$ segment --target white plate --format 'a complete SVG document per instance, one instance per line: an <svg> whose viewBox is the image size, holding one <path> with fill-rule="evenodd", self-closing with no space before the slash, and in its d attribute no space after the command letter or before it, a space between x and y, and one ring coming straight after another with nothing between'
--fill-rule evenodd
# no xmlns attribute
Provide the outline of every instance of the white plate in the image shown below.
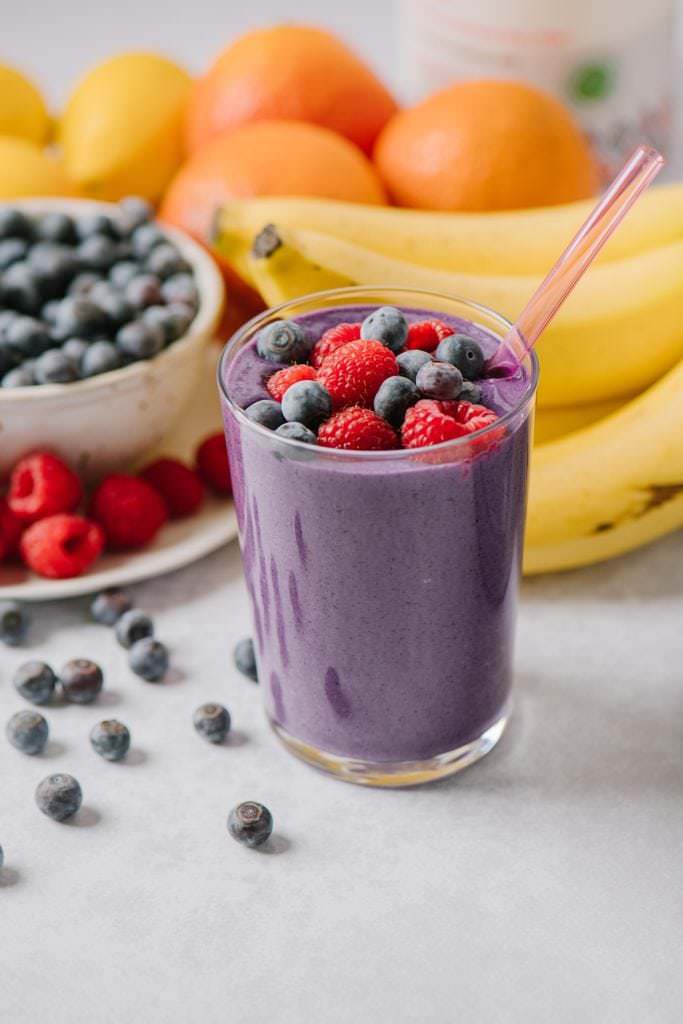
<svg viewBox="0 0 683 1024"><path fill-rule="evenodd" d="M189 519L173 521L164 527L153 544L139 552L106 554L95 563L89 572L81 576L64 580L48 580L34 575L20 565L0 564L0 599L35 601L59 599L92 593L111 586L121 586L169 572L189 564L226 544L238 534L233 503L227 499L207 498L200 512ZM219 346L213 344L208 355L206 369L188 408L164 442L148 455L144 461L161 454L168 455L191 461L197 444L209 434L222 430L222 424L215 375Z"/></svg>

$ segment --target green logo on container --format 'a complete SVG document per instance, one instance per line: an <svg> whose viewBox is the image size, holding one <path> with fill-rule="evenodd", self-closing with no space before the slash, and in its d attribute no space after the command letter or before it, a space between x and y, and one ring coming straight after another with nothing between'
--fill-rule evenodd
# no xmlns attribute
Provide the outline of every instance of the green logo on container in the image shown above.
<svg viewBox="0 0 683 1024"><path fill-rule="evenodd" d="M613 69L609 65L602 63L590 63L579 66L572 74L569 89L571 97L576 101L587 102L604 99L612 92L614 83Z"/></svg>

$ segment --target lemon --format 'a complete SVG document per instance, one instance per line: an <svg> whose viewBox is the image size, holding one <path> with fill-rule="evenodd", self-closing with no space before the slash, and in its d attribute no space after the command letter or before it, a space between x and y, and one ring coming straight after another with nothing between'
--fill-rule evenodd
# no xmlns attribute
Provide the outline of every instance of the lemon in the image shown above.
<svg viewBox="0 0 683 1024"><path fill-rule="evenodd" d="M191 83L189 75L172 61L152 53L135 52L118 55L95 67L77 85L67 103L59 128L67 174L83 193L95 198L115 200L129 194L140 195L152 201L158 200L183 158L182 133L184 113Z"/></svg>
<svg viewBox="0 0 683 1024"><path fill-rule="evenodd" d="M42 96L34 84L18 71L10 66L0 64L0 135L17 136L38 144L43 143L47 140L50 126L50 119Z"/></svg>
<svg viewBox="0 0 683 1024"><path fill-rule="evenodd" d="M75 191L57 160L35 144L24 139L7 136L0 136L0 200L34 196L66 196L73 195Z"/></svg>

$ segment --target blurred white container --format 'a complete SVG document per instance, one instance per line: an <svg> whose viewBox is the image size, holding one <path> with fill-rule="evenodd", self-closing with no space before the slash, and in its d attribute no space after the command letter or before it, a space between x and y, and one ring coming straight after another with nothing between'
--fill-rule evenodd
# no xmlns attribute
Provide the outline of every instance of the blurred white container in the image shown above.
<svg viewBox="0 0 683 1024"><path fill-rule="evenodd" d="M674 0L453 0L400 0L400 67L407 96L411 101L462 78L512 78L525 80L557 96L572 109L592 141L603 165L605 177L610 177L637 144L650 143L666 156L672 144L673 96Z"/></svg>

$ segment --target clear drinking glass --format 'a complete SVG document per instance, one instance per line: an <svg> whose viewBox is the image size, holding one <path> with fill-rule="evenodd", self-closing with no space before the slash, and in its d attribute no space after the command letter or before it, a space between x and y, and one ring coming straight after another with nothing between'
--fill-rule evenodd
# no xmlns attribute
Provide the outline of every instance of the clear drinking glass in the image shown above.
<svg viewBox="0 0 683 1024"><path fill-rule="evenodd" d="M447 776L485 755L501 737L510 711L514 627L522 551L531 424L538 370L535 356L528 357L516 402L491 428L426 449L362 452L321 448L285 439L252 422L231 399L225 384L236 356L268 322L311 314L333 316L341 308L356 307L356 316L383 304L465 320L500 340L511 326L505 319L480 305L428 292L384 287L342 289L306 296L263 313L240 329L226 345L219 368L219 381L246 581L252 605L256 654L268 721L284 745L298 757L340 778L370 785L411 785Z"/></svg>

